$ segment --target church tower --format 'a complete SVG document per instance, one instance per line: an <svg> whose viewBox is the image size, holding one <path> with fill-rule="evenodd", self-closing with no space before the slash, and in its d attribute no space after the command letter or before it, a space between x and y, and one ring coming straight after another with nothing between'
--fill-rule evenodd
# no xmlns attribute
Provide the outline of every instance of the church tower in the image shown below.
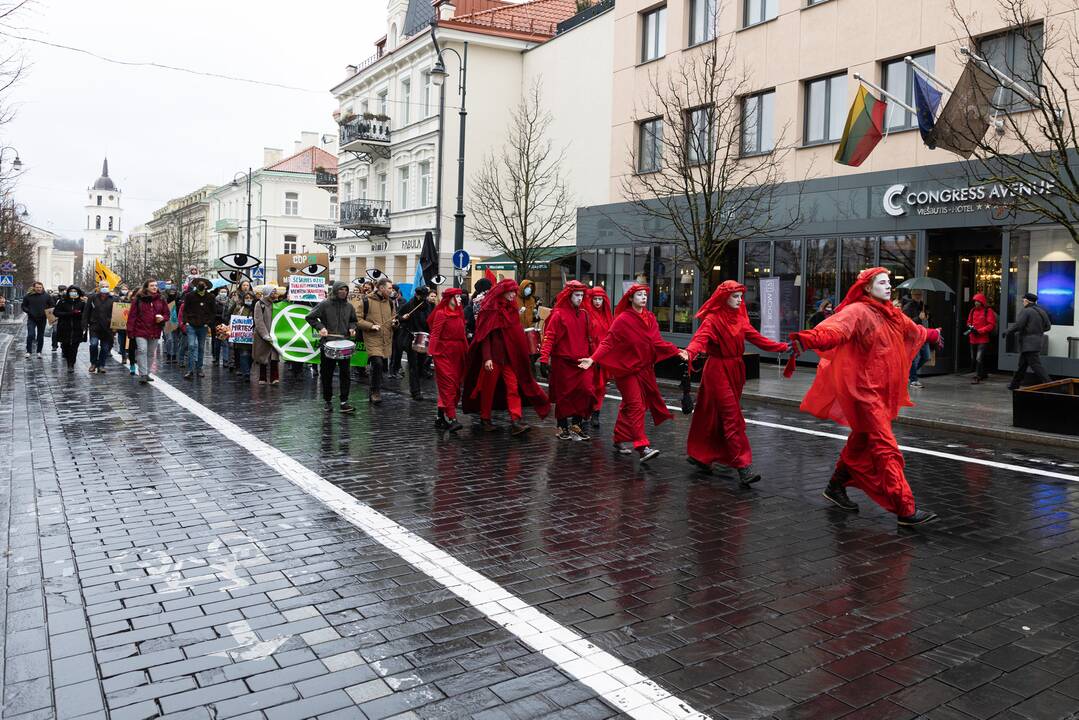
<svg viewBox="0 0 1079 720"><path fill-rule="evenodd" d="M93 270L95 259L103 259L110 248L119 246L123 237L121 191L109 176L107 157L103 163L101 175L87 190L88 198L85 208L86 220L86 228L84 238L84 267Z"/></svg>

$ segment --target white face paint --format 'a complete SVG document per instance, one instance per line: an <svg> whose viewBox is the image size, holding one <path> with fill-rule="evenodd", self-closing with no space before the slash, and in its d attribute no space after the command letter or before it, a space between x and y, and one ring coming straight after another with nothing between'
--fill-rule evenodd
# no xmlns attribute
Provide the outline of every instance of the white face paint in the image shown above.
<svg viewBox="0 0 1079 720"><path fill-rule="evenodd" d="M644 308L647 304L648 292L644 290L639 290L633 294L632 299L633 305L638 308Z"/></svg>
<svg viewBox="0 0 1079 720"><path fill-rule="evenodd" d="M741 291L737 291L728 296L727 304L732 308L736 309L740 308L743 298L743 294Z"/></svg>
<svg viewBox="0 0 1079 720"><path fill-rule="evenodd" d="M603 298L598 296L592 298L592 303L595 308L599 309L603 307Z"/></svg>
<svg viewBox="0 0 1079 720"><path fill-rule="evenodd" d="M571 294L570 298L572 303L575 307L579 307L583 300L584 296L584 291L576 291Z"/></svg>
<svg viewBox="0 0 1079 720"><path fill-rule="evenodd" d="M887 273L880 273L873 278L869 288L869 294L874 298L883 301L889 301L891 298L891 289L890 278Z"/></svg>
<svg viewBox="0 0 1079 720"><path fill-rule="evenodd" d="M508 301L514 301L518 294L514 291L509 291L504 294L504 298Z"/></svg>

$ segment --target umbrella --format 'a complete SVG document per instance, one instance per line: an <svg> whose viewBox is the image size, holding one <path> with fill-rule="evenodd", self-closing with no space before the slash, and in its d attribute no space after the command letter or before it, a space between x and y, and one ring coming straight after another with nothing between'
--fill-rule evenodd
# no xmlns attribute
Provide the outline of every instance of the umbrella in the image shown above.
<svg viewBox="0 0 1079 720"><path fill-rule="evenodd" d="M215 291L224 287L228 287L230 283L226 279L219 277L220 278L213 279L211 283L211 290Z"/></svg>
<svg viewBox="0 0 1079 720"><path fill-rule="evenodd" d="M680 388L682 391L682 412L687 415L692 413L694 408L694 400L691 391L691 364L687 362L683 364L684 369L680 384Z"/></svg>
<svg viewBox="0 0 1079 720"><path fill-rule="evenodd" d="M955 292L944 282L934 278L926 277L917 277L905 281L897 287L901 289L916 290L937 291L951 294Z"/></svg>

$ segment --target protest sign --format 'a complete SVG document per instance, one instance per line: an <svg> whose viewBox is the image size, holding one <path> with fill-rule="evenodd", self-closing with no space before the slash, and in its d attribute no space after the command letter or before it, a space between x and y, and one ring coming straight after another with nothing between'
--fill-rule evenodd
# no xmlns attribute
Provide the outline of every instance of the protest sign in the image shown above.
<svg viewBox="0 0 1079 720"><path fill-rule="evenodd" d="M302 254L276 254L276 267L279 286L287 286L289 278L296 275L305 276L320 276L329 281L329 253L306 253Z"/></svg>
<svg viewBox="0 0 1079 720"><path fill-rule="evenodd" d="M230 322L230 342L237 344L253 344L253 316L231 315Z"/></svg>
<svg viewBox="0 0 1079 720"><path fill-rule="evenodd" d="M294 275L289 278L288 293L288 300L292 302L320 302L326 299L326 281L324 277L317 276Z"/></svg>
<svg viewBox="0 0 1079 720"><path fill-rule="evenodd" d="M131 307L130 303L114 302L112 310L111 325L111 329L115 331L120 330L126 330L128 315Z"/></svg>

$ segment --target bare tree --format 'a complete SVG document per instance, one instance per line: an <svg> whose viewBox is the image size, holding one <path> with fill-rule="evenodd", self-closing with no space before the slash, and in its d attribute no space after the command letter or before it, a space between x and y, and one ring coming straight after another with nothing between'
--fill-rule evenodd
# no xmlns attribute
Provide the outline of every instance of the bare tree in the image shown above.
<svg viewBox="0 0 1079 720"><path fill-rule="evenodd" d="M12 200L4 200L0 205L0 258L12 262L17 266L14 272L14 286L25 288L38 279L36 275L35 244L29 228L22 220L20 206Z"/></svg>
<svg viewBox="0 0 1079 720"><path fill-rule="evenodd" d="M625 234L643 243L674 245L681 259L690 261L706 279L731 245L747 239L779 233L799 224L800 193L789 193L789 201L780 194L780 184L785 182L784 163L792 148L784 143L788 125L774 131L764 111L764 97L751 95L756 89L747 70L737 66L730 35L718 37L715 15L712 21L712 40L683 52L677 66L652 70L643 101L636 109L639 133L627 150L628 166L621 182L622 196L633 206L636 224L609 217Z"/></svg>
<svg viewBox="0 0 1079 720"><path fill-rule="evenodd" d="M484 161L482 169L474 176L469 204L470 229L479 240L509 256L516 265L519 278L527 276L535 266L539 265L545 249L562 244L570 238L575 222L575 203L561 171L565 150L557 151L547 133L552 121L551 113L543 109L541 85L537 80L520 100L511 117L507 141L497 154L491 153Z"/></svg>
<svg viewBox="0 0 1079 720"><path fill-rule="evenodd" d="M148 277L166 278L173 277L179 282L186 276L188 267L193 265L205 270L207 261L204 227L205 221L204 214L200 212L185 212L185 207L168 214L160 225L162 231L155 234L148 264Z"/></svg>
<svg viewBox="0 0 1079 720"><path fill-rule="evenodd" d="M981 184L997 185L1006 191L988 198L1001 216L1023 214L1059 225L1079 244L1079 122L1074 101L1079 95L1079 30L1072 20L1074 10L1054 15L1032 0L996 0L995 10L1011 34L1006 42L1014 48L1013 60L988 51L986 43L975 36L977 19L951 2L951 13L967 39L969 49L987 62L977 62L982 71L993 75L1000 85L990 103L992 114L989 133L982 132L984 125L974 122L956 132L975 149L966 164L967 174Z"/></svg>

